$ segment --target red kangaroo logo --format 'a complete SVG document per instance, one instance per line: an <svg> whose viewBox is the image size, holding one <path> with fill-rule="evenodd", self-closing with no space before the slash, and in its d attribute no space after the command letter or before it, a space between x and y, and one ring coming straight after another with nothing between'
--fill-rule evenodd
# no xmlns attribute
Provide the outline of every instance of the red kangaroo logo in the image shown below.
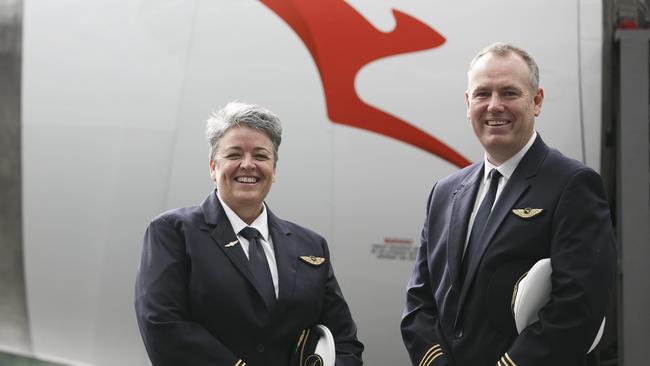
<svg viewBox="0 0 650 366"><path fill-rule="evenodd" d="M415 126L395 116L367 104L362 101L356 93L354 83L356 75L363 66L375 60L392 55L429 49L439 46L445 42L445 38L429 26L406 14L393 9L396 25L392 32L385 33L378 30L344 0L317 1L293 0L262 0L260 1L283 19L298 35L307 47L317 66L323 86L329 118L334 122L367 130L387 136L417 147L438 156L459 167L470 165L469 161L441 141Z"/></svg>

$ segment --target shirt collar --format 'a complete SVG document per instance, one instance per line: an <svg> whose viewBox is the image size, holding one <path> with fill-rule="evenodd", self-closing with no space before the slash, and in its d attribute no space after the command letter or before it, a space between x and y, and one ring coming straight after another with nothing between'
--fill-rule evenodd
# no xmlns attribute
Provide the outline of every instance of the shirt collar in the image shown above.
<svg viewBox="0 0 650 366"><path fill-rule="evenodd" d="M217 196L222 205L227 216L230 222L234 232L238 235L241 230L249 226L254 228L258 230L264 240L268 242L268 237L269 233L268 226L268 218L266 206L264 202L262 204L262 211L258 217L249 225L244 222L221 198L219 192L217 192Z"/></svg>
<svg viewBox="0 0 650 366"><path fill-rule="evenodd" d="M489 177L489 173L494 169L497 169L505 179L506 182L511 176L514 172L522 158L530 148L534 142L537 135L535 130L531 137L521 150L504 162L498 167L489 162L487 158L487 154L484 155L484 175L483 179L484 183Z"/></svg>

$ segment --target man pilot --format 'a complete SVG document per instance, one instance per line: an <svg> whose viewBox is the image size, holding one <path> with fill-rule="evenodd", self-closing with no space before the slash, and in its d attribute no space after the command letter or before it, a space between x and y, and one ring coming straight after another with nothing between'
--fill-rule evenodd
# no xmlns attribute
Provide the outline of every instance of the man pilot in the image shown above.
<svg viewBox="0 0 650 366"><path fill-rule="evenodd" d="M485 152L484 159L437 182L430 193L427 205L427 214L421 236L421 245L407 289L406 304L401 325L403 339L413 365L424 366L452 365L457 366L576 366L585 364L586 355L604 316L615 275L615 248L608 203L599 175L591 169L547 146L534 128L535 118L541 113L544 91L539 86L539 70L533 58L523 49L504 43L495 43L480 51L471 62L468 74L468 88L465 94L468 119ZM550 258L552 267L550 300L539 310L539 320L517 333L511 311L511 299L516 282L534 263L543 258Z"/></svg>

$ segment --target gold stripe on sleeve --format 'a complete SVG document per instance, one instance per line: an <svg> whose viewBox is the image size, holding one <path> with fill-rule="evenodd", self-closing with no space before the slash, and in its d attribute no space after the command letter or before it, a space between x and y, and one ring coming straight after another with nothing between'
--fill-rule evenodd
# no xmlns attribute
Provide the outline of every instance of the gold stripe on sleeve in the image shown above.
<svg viewBox="0 0 650 366"><path fill-rule="evenodd" d="M437 344L433 346L424 354L418 366L426 366L433 360L429 358L434 354L438 352L440 352L440 354L442 354L441 345Z"/></svg>
<svg viewBox="0 0 650 366"><path fill-rule="evenodd" d="M306 330L304 329L302 330L297 343L295 352L297 352L300 347L305 335Z"/></svg>
<svg viewBox="0 0 650 366"><path fill-rule="evenodd" d="M236 366L245 366L245 363L240 359L233 365Z"/></svg>
<svg viewBox="0 0 650 366"><path fill-rule="evenodd" d="M303 366L304 354L304 349L308 339L310 331L310 329L308 329L305 334L304 337L304 341L303 341L300 353L300 357L299 366Z"/></svg>
<svg viewBox="0 0 650 366"><path fill-rule="evenodd" d="M438 350L431 354L429 361L426 364L426 366L430 366L433 361L437 358L443 355L443 353L441 349L438 349Z"/></svg>
<svg viewBox="0 0 650 366"><path fill-rule="evenodd" d="M517 366L515 362L512 360L508 354L509 353L505 353L505 357L510 364L512 366Z"/></svg>

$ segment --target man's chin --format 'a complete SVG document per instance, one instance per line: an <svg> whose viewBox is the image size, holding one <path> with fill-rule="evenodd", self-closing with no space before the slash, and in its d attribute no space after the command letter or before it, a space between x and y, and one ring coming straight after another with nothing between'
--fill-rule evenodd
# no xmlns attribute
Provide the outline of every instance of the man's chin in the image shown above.
<svg viewBox="0 0 650 366"><path fill-rule="evenodd" d="M486 152L492 153L499 154L505 151L509 150L509 148L512 144L512 140L509 136L503 135L492 135L483 139L482 144Z"/></svg>
<svg viewBox="0 0 650 366"><path fill-rule="evenodd" d="M488 145L484 145L485 150L488 156L488 161L496 166L500 165L507 160L516 153L516 149L512 149L512 144L504 143L495 143Z"/></svg>

